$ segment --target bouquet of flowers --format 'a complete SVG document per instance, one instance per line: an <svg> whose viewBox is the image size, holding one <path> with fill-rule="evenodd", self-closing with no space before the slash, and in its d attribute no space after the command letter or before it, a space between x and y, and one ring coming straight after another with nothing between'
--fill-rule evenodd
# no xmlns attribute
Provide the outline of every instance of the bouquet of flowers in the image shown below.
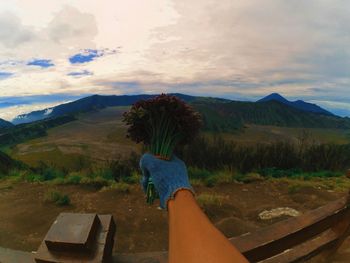
<svg viewBox="0 0 350 263"><path fill-rule="evenodd" d="M170 160L177 145L185 144L191 142L198 133L202 123L200 114L195 111L192 107L177 97L170 95L162 94L153 98L146 100L141 100L132 105L129 111L124 113L124 121L128 126L127 136L134 141L138 143L142 142L147 148L149 152L158 158L165 160ZM151 187L152 183L149 182L150 192L154 192ZM154 195L151 193L146 196Z"/></svg>

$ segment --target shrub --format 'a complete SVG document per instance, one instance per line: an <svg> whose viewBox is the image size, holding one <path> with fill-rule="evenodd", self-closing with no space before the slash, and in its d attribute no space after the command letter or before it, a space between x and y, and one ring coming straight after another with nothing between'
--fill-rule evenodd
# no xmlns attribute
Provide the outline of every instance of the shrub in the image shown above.
<svg viewBox="0 0 350 263"><path fill-rule="evenodd" d="M113 181L105 179L105 178L99 176L97 177L85 177L80 180L80 184L86 185L88 186L92 186L98 188L99 188L110 185Z"/></svg>
<svg viewBox="0 0 350 263"><path fill-rule="evenodd" d="M30 172L25 175L24 176L24 180L28 182L43 182L44 180L41 174L37 174L32 172Z"/></svg>
<svg viewBox="0 0 350 263"><path fill-rule="evenodd" d="M120 157L118 159L108 163L106 168L110 171L113 178L116 182L122 181L126 181L130 179L131 182L133 180L137 177L131 178L129 177L135 176L135 171L138 171L139 167L139 161L141 156L138 154L134 152L132 152L128 158L124 158Z"/></svg>
<svg viewBox="0 0 350 263"><path fill-rule="evenodd" d="M89 177L92 178L101 178L108 181L110 180L111 182L114 178L113 176L113 172L110 169L106 168L101 168L103 169L99 169L93 172Z"/></svg>
<svg viewBox="0 0 350 263"><path fill-rule="evenodd" d="M82 178L82 176L77 173L72 173L68 175L65 180L65 183L70 184L79 184L81 182Z"/></svg>
<svg viewBox="0 0 350 263"><path fill-rule="evenodd" d="M195 167L190 167L189 166L188 171L189 178L197 179L201 179L203 180L212 176L214 175L210 172L208 170Z"/></svg>
<svg viewBox="0 0 350 263"><path fill-rule="evenodd" d="M208 187L214 187L218 182L218 177L216 176L209 176L211 177L204 178L204 185Z"/></svg>
<svg viewBox="0 0 350 263"><path fill-rule="evenodd" d="M233 171L226 169L225 170L219 171L215 174L215 177L217 177L217 181L219 184L224 183L232 183L234 180L235 173Z"/></svg>
<svg viewBox="0 0 350 263"><path fill-rule="evenodd" d="M188 165L211 171L225 169L224 167L244 173L258 171L261 175L266 176L278 177L291 176L302 172L329 171L344 171L350 168L350 144L345 145L327 144L311 144L299 146L295 144L284 142L278 142L269 144L243 145L239 145L232 141L226 140L221 136L215 136L209 139L203 136L192 141L191 144L177 149L177 155L187 163Z"/></svg>
<svg viewBox="0 0 350 263"><path fill-rule="evenodd" d="M42 171L42 176L44 181L52 180L56 178L62 178L64 177L64 173L58 170L51 167L48 167Z"/></svg>
<svg viewBox="0 0 350 263"><path fill-rule="evenodd" d="M24 171L22 171L17 169L13 169L9 171L8 176L11 177L19 177L24 176L22 175L26 172Z"/></svg>
<svg viewBox="0 0 350 263"><path fill-rule="evenodd" d="M48 202L53 203L59 206L65 206L70 205L71 202L69 196L65 194L63 194L59 192L54 190L50 190L45 194L44 201Z"/></svg>
<svg viewBox="0 0 350 263"><path fill-rule="evenodd" d="M141 176L138 172L134 171L133 171L131 175L132 176L122 178L122 182L124 182L130 184L136 184L140 182L141 178Z"/></svg>

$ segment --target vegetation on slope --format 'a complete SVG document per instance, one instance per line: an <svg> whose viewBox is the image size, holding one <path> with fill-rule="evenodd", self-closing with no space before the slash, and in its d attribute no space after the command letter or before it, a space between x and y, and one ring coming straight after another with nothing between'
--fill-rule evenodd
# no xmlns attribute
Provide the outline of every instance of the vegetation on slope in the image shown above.
<svg viewBox="0 0 350 263"><path fill-rule="evenodd" d="M0 151L0 178L5 175L9 174L11 170L16 169L26 169L26 165L18 161L13 159L2 151Z"/></svg>
<svg viewBox="0 0 350 263"><path fill-rule="evenodd" d="M242 128L244 124L270 125L286 127L320 128L350 129L350 119L329 115L324 115L302 111L276 101L260 102L256 103L250 102L233 101L227 102L206 101L198 100L191 103L196 109L202 113L206 130L230 132L237 129Z"/></svg>
<svg viewBox="0 0 350 263"><path fill-rule="evenodd" d="M291 105L284 97L282 101L274 100L262 100L258 102L251 102L235 101L223 99L206 97L197 97L180 94L173 94L184 100L192 104L202 113L205 120L205 129L213 131L234 131L241 128L245 124L250 124L271 125L287 127L324 128L350 128L350 118L342 118L331 114L316 105L303 102L304 104L300 106L300 101L294 102ZM68 114L73 114L89 112L103 109L107 107L122 106L129 106L141 99L148 99L156 95L144 95L139 95L107 96L95 95L57 106L52 108L48 114L48 109L33 112L19 116L14 121L14 123L23 123L48 118L58 117ZM298 108L293 104L298 103ZM310 106L305 108L304 105Z"/></svg>
<svg viewBox="0 0 350 263"><path fill-rule="evenodd" d="M202 137L194 140L192 144L177 149L177 155L185 161L188 166L191 179L199 180L209 186L232 179L235 174L234 180L250 181L258 179L251 175L248 179L239 175L254 173L259 177L291 177L295 178L332 177L342 176L350 166L350 144L341 145L329 144L314 144L303 141L298 145L282 142L269 144L241 145L226 140L219 136L213 139ZM116 160L102 163L82 162L74 168L62 167L58 165L43 163L35 168L27 169L23 172L14 172L13 160L5 156L0 163L5 166L7 171L19 179L31 182L38 182L53 181L60 184L89 184L100 187L111 185L115 182L134 183L139 181L138 177L140 173L138 165L141 153L134 153L127 157L121 157Z"/></svg>
<svg viewBox="0 0 350 263"><path fill-rule="evenodd" d="M0 131L3 129L9 128L15 125L12 124L12 123L2 119L0 119Z"/></svg>
<svg viewBox="0 0 350 263"><path fill-rule="evenodd" d="M27 124L23 124L15 126L11 128L6 129L0 136L0 147L17 144L21 142L39 137L45 136L47 133L47 129L62 125L68 122L75 120L76 118L72 116L66 115L68 116L62 116L57 118L40 121Z"/></svg>
<svg viewBox="0 0 350 263"><path fill-rule="evenodd" d="M157 96L153 95L139 94L141 95L119 95L121 96L113 95L95 95L87 97L74 101L56 106L50 109L50 111L48 114L48 109L30 112L30 113L21 115L15 118L13 121L14 124L26 123L39 120L73 114L89 112L98 110L103 109L108 107L123 106L129 106L138 101L142 99L147 99ZM191 96L182 94L173 94L184 100L188 102L193 100L196 98Z"/></svg>
<svg viewBox="0 0 350 263"><path fill-rule="evenodd" d="M191 145L178 149L178 154L188 165L204 169L211 170L229 169L244 173L249 172L260 172L265 169L291 170L313 172L325 170L332 171L339 171L343 172L350 168L350 144L339 145L333 144L315 144L304 141L300 141L299 145L283 142L278 142L270 144L240 145L217 136L213 140L209 140L203 137L195 140Z"/></svg>

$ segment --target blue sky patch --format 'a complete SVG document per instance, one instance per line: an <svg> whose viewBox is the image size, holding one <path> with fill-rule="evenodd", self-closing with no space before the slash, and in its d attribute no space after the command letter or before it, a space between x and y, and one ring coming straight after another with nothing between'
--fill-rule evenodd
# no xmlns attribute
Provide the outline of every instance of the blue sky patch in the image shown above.
<svg viewBox="0 0 350 263"><path fill-rule="evenodd" d="M54 65L51 60L47 59L33 59L33 60L27 63L27 65L32 66L38 66L42 68L47 68L53 66L54 66Z"/></svg>
<svg viewBox="0 0 350 263"><path fill-rule="evenodd" d="M13 73L9 72L4 72L0 71L0 80L2 80L10 77L14 74Z"/></svg>
<svg viewBox="0 0 350 263"><path fill-rule="evenodd" d="M67 74L68 76L79 77L93 75L93 73L87 70L82 70L84 71L71 72Z"/></svg>
<svg viewBox="0 0 350 263"><path fill-rule="evenodd" d="M69 58L70 63L73 64L78 64L90 62L94 60L95 58L100 57L104 55L104 52L102 51L91 49L86 49L79 53L74 55Z"/></svg>

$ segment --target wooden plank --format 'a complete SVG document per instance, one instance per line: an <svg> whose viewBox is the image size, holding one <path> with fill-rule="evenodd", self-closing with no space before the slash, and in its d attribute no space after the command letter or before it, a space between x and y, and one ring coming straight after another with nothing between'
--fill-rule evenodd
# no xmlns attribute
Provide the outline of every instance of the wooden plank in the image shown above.
<svg viewBox="0 0 350 263"><path fill-rule="evenodd" d="M334 245L338 239L338 235L333 230L329 229L312 239L294 247L286 250L283 252L268 259L263 260L258 263L288 263L299 262L307 259L312 257L322 251Z"/></svg>
<svg viewBox="0 0 350 263"><path fill-rule="evenodd" d="M333 226L342 220L349 220L349 209L346 204L347 204L346 198L342 198L342 199L332 202L324 206L306 213L304 215L279 222L267 227L260 229L253 233L249 233L241 236L230 239L233 244L251 261L256 262L269 258L301 243L315 236Z"/></svg>
<svg viewBox="0 0 350 263"><path fill-rule="evenodd" d="M100 223L96 214L65 213L61 213L57 218L50 228L44 240L46 245L49 250L72 252L83 252L90 251L93 247L96 236L96 232Z"/></svg>

